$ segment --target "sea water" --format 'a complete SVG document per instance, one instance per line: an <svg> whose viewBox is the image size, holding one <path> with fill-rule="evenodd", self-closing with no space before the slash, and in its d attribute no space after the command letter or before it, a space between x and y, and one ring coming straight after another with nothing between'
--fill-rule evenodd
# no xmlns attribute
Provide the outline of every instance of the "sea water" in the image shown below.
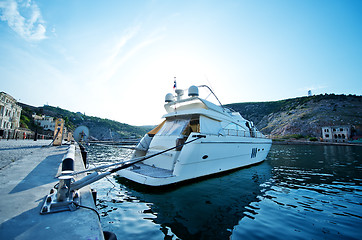
<svg viewBox="0 0 362 240"><path fill-rule="evenodd" d="M97 209L101 216L101 223L104 230L114 232L119 239L277 239L362 239L362 147L356 146L289 145L273 145L266 160L260 164L224 174L179 186L156 191L149 188L140 188L113 176L91 185L98 191ZM130 158L132 151L115 146L90 146L88 156L91 165L98 165Z"/></svg>

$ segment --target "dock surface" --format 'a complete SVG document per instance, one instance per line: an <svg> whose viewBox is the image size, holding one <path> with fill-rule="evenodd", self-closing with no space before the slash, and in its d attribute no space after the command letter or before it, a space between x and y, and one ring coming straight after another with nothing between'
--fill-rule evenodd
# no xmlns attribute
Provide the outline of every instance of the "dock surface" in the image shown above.
<svg viewBox="0 0 362 240"><path fill-rule="evenodd" d="M40 212L42 205L46 196L58 181L55 176L61 171L61 162L69 147L68 145L56 146L49 146L50 141L46 140L34 141L27 140L17 141L13 140L7 141L2 140L0 143L0 190L1 194L0 203L0 239L80 239L99 240L104 239L102 229L97 214L93 211L85 208L81 208L73 212L67 211L56 213L41 215ZM95 209L95 207L89 186L80 189L81 196L79 204ZM79 147L76 147L75 162L74 166L76 171L84 170L84 166L80 154Z"/></svg>

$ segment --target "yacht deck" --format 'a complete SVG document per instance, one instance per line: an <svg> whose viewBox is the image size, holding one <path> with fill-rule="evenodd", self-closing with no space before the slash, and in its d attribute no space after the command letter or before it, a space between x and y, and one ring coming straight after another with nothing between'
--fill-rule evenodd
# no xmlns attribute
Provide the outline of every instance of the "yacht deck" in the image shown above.
<svg viewBox="0 0 362 240"><path fill-rule="evenodd" d="M159 168L151 166L141 163L137 164L130 170L132 171L139 174L145 175L150 177L159 178L166 178L174 176L173 173L173 171L161 168Z"/></svg>

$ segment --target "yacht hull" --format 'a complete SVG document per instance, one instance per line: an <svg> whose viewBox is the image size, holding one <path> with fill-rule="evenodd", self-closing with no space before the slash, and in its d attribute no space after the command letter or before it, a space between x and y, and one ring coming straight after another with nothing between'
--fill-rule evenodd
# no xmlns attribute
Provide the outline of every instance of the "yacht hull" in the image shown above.
<svg viewBox="0 0 362 240"><path fill-rule="evenodd" d="M144 185L151 186L164 186L219 173L252 165L262 162L266 158L271 146L271 140L264 138L241 137L231 136L226 137L218 136L207 136L207 137L186 145L179 151L174 150L167 153L170 156L168 161L172 161L172 166L167 169L161 168L149 163L140 164L133 168L122 170L118 172L119 176ZM167 161L167 157L163 156L157 156L152 160L155 164L158 161Z"/></svg>

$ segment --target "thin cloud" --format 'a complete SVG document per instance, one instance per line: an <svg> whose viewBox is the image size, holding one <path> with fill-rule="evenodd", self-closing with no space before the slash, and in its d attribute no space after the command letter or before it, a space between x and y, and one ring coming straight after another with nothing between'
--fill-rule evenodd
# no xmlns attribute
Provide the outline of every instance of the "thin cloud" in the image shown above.
<svg viewBox="0 0 362 240"><path fill-rule="evenodd" d="M123 49L126 44L139 32L140 26L136 26L128 30L125 35L122 36L112 52L112 53L106 61L104 62L102 67L110 65L114 62L117 57L118 56L119 56L124 49Z"/></svg>
<svg viewBox="0 0 362 240"><path fill-rule="evenodd" d="M112 78L125 62L133 56L142 49L157 41L162 39L164 37L161 35L159 35L159 31L156 31L144 38L142 36L138 36L140 32L140 26L136 26L128 31L125 35L121 37L120 41L116 45L112 53L103 63L100 70L102 76L98 79L102 79L103 81L107 81Z"/></svg>
<svg viewBox="0 0 362 240"><path fill-rule="evenodd" d="M38 41L42 40L46 38L46 27L44 22L39 8L35 2L28 1L25 3L18 2L14 0L8 0L8 1L0 3L0 10L1 14L0 16L0 20L8 23L8 26L12 29L24 39L30 41Z"/></svg>

